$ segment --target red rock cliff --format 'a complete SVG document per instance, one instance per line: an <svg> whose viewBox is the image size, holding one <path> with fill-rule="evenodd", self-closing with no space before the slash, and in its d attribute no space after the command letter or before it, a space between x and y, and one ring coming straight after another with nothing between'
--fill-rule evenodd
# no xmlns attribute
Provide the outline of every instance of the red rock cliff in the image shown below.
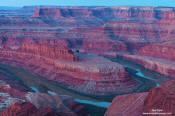
<svg viewBox="0 0 175 116"><path fill-rule="evenodd" d="M71 61L78 61L78 56L74 54L72 50L61 48L59 46L49 45L45 45L39 44L41 45L34 45L24 44L19 48L19 52L31 53L33 54L42 56L54 59L59 59Z"/></svg>
<svg viewBox="0 0 175 116"><path fill-rule="evenodd" d="M113 101L112 103L105 114L105 116L140 116L147 115L147 113L150 113L149 116L152 116L151 113L158 113L153 115L158 116L160 116L160 114L164 114L168 116L168 115L173 116L175 115L175 109L174 111L175 105L174 106L175 98L175 94L174 87L175 81L170 81L160 86L162 87L156 87L152 89L148 92L144 93L130 94L116 97Z"/></svg>

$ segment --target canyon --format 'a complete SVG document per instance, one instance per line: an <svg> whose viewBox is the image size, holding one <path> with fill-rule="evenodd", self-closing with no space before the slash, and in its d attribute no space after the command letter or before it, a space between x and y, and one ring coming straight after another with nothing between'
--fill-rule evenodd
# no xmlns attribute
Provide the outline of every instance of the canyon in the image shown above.
<svg viewBox="0 0 175 116"><path fill-rule="evenodd" d="M174 45L175 41L175 8L167 7L83 7L35 6L23 6L25 7L8 10L9 9L0 10L0 86L2 85L0 92L0 100L9 102L7 106L3 106L0 101L0 112L2 116L13 116L19 113L23 116L31 115L32 116L38 115L47 116L99 116L103 115L108 116L128 116L132 113L135 116L139 116L144 112L150 112L150 108L159 107L165 111L174 113L173 106L167 108L158 104L157 102L166 99L161 94L159 99L152 99L157 93L162 94L169 89L164 90L166 85L169 87L167 83L174 83L175 75L175 49ZM95 114L91 111L86 110L91 107L86 105L88 100L97 103L105 103L109 108L105 114ZM126 108L128 104L131 104L130 108L124 114L122 110ZM133 99L137 99L135 107L131 107ZM104 113L106 106L100 109ZM171 95L171 91L167 93L167 97ZM31 110L36 111L36 114L29 111ZM170 106L169 102L164 105ZM57 89L64 92L59 93ZM98 104L95 108L98 109L97 106L102 106ZM58 102L54 103L55 99ZM119 106L123 103L125 105ZM39 83L42 83L41 87Z"/></svg>

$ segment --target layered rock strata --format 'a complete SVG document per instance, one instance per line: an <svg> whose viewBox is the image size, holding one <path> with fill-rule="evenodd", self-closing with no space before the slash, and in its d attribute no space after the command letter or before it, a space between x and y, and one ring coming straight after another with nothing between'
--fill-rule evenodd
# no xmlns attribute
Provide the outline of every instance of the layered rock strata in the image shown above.
<svg viewBox="0 0 175 116"><path fill-rule="evenodd" d="M174 86L175 81L170 81L160 86L162 87L156 87L152 89L148 92L144 93L130 94L116 97L113 101L106 113L105 116L129 116L127 115L133 116L137 116L148 115L153 116L151 115L159 116L163 114L168 116L169 115L174 116L175 114L174 108L175 106L174 104L175 100L174 93L175 95Z"/></svg>
<svg viewBox="0 0 175 116"><path fill-rule="evenodd" d="M173 77L175 77L174 73L175 69L175 65L174 60L175 59L174 52L175 51L174 46L174 41L166 41L168 42L164 42L157 44L155 44L147 45L141 48L138 52L139 53L135 55L127 54L118 54L118 56L120 56L127 60L132 61L145 67L146 68L154 71L167 76L175 78Z"/></svg>
<svg viewBox="0 0 175 116"><path fill-rule="evenodd" d="M95 55L86 55L80 54L77 56L71 51L64 52L64 50L60 51L56 48L50 48L46 46L34 45L22 45L19 49L15 50L10 48L5 48L1 49L1 58L0 56L1 61L26 68L35 73L49 80L57 82L64 86L82 93L85 93L91 95L98 95L117 94L131 92L135 90L139 85L139 81L131 79L129 75L121 65L117 63L112 62L102 57Z"/></svg>
<svg viewBox="0 0 175 116"><path fill-rule="evenodd" d="M105 18L115 18L128 19L133 18L145 20L144 19L150 20L157 19L155 20L166 19L174 19L175 17L174 9L173 8L169 8L147 7L59 7L55 8L49 7L44 7L40 8L36 8L35 10L35 14L32 17L52 18L73 17L79 17L88 18L92 17Z"/></svg>
<svg viewBox="0 0 175 116"><path fill-rule="evenodd" d="M137 59L134 61L143 65L147 68L168 76L174 76L172 66L166 65L165 67L162 60L157 60L157 57L167 59L173 62L173 55L167 58L165 48L164 51L165 55L161 55L162 52L156 50L151 53L160 52L156 57L148 55L151 48L147 49L152 43L160 42L171 41L174 36L174 16L174 8L148 7L31 7L31 9L36 8L35 13L29 17L0 17L0 23L2 27L0 31L1 62L19 66L28 69L32 72L50 80L55 81L67 88L75 90L82 93L87 93L93 95L102 95L124 93L131 92L139 87L140 82L130 78L129 74L125 71L124 67L116 63L109 61L105 58L97 56L99 55L116 57L116 53L124 53L128 58L127 54L132 55L130 61L134 56L135 53ZM140 56L150 56L151 58L143 58L144 62L140 61ZM81 53L92 53L98 55L85 55ZM170 54L174 54L172 49ZM25 7L23 10L30 9ZM148 52L143 53L144 49ZM155 60L150 59L154 57Z"/></svg>

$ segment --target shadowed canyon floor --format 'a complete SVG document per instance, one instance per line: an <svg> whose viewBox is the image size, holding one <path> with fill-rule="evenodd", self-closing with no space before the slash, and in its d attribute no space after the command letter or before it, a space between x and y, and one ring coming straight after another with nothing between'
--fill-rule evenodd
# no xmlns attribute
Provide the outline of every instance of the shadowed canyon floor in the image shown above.
<svg viewBox="0 0 175 116"><path fill-rule="evenodd" d="M74 7L26 6L21 8L9 9L0 10L0 102L0 112L2 116L17 116L17 114L21 114L20 116L108 116L128 116L132 113L135 116L141 116L143 112L150 112L150 108L160 108L167 112L174 113L174 105L168 102L163 101L171 96L170 102L174 102L174 91L172 90L175 77L175 51L174 47L175 29L175 8L157 7ZM166 102L162 105L157 103L160 101ZM157 99L152 99L157 93L158 95ZM133 99L138 99L133 103ZM162 95L166 93L165 97ZM135 103L134 107L131 105Z"/></svg>

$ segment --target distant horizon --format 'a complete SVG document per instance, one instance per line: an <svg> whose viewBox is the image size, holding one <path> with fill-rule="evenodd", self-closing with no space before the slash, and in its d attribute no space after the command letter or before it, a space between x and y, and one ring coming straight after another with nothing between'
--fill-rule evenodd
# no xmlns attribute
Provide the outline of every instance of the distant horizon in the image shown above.
<svg viewBox="0 0 175 116"><path fill-rule="evenodd" d="M70 1L62 0L29 0L31 1L27 0L0 0L0 6L3 7L15 7L32 6L110 6L136 6L140 7L144 6L157 7L175 7L175 1L173 0L140 0L68 0Z"/></svg>
<svg viewBox="0 0 175 116"><path fill-rule="evenodd" d="M9 8L7 7L12 8L17 8L30 7L156 7L165 8L163 7L168 8L175 8L175 6L125 6L127 5L123 6L125 5L117 6L74 6L68 5L70 6L62 5L31 5L17 6L1 6L0 4L0 8L4 7L5 9L5 7Z"/></svg>

